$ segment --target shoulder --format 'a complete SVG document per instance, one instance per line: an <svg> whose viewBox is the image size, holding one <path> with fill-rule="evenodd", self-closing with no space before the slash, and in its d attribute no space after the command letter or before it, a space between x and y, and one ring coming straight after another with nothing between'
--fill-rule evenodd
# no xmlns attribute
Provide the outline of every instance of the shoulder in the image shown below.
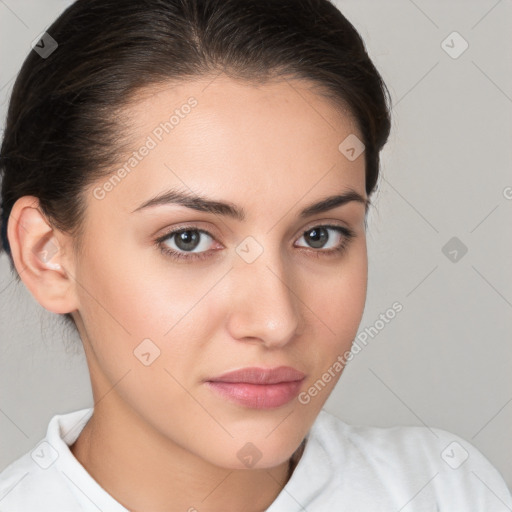
<svg viewBox="0 0 512 512"><path fill-rule="evenodd" d="M380 489L384 492L393 493L398 497L396 504L402 506L409 500L423 501L431 506L435 504L456 510L474 510L499 511L512 510L512 497L501 475L480 451L463 438L442 429L419 426L378 427L349 425L323 409L312 429L317 440L331 456L331 463L346 474L348 467L355 482L359 478L366 482L362 487L368 489L368 482L373 482L373 489Z"/></svg>
<svg viewBox="0 0 512 512"><path fill-rule="evenodd" d="M42 467L34 460L44 452L45 446L40 443L32 451L25 454L6 467L0 474L0 510L9 510L9 512L28 512L34 510L44 512L54 510L57 504L60 509L72 511L76 510L76 501L69 489L62 480L63 475L58 473L57 467Z"/></svg>
<svg viewBox="0 0 512 512"><path fill-rule="evenodd" d="M65 510L71 512L82 510L77 491L76 485L90 484L84 477L85 470L73 456L68 446L75 440L92 413L92 409L84 409L72 412L53 416L48 425L47 433L44 439L37 443L31 451L26 453L7 466L0 474L0 510L5 510L11 512L48 512L58 510Z"/></svg>

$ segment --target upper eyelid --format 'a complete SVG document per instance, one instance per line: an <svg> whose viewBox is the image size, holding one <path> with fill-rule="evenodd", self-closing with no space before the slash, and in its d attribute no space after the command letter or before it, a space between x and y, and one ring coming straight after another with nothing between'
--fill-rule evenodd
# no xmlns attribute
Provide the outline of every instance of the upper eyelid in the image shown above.
<svg viewBox="0 0 512 512"><path fill-rule="evenodd" d="M324 226L328 227L332 226L337 227L342 227L347 229L348 230L352 230L349 225L345 222L338 220L337 221L331 220L326 220L324 221L311 221L313 222L306 224L305 228L301 228L301 232L307 231L315 227L324 227Z"/></svg>

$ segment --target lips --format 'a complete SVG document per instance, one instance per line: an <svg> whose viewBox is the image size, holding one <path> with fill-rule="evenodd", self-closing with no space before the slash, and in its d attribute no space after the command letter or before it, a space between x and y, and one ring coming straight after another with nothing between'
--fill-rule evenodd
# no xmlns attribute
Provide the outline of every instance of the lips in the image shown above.
<svg viewBox="0 0 512 512"><path fill-rule="evenodd" d="M252 367L228 372L217 377L211 378L205 381L209 388L219 396L246 407L258 409L268 409L283 406L297 396L305 378L305 374L291 367L283 366L269 369Z"/></svg>
<svg viewBox="0 0 512 512"><path fill-rule="evenodd" d="M289 382L298 381L304 379L305 374L291 367L283 366L269 369L258 368L256 367L245 368L226 373L220 376L207 380L213 382L249 383L250 384L274 384L284 382Z"/></svg>

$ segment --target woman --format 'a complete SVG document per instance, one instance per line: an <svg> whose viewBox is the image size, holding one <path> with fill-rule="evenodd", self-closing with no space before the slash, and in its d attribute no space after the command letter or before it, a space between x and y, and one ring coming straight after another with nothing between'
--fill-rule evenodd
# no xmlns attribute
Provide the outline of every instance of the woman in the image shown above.
<svg viewBox="0 0 512 512"><path fill-rule="evenodd" d="M46 438L0 474L0 511L255 511L508 510L512 500L500 475L478 451L459 437L438 429L351 427L322 409L344 367L363 312L367 283L366 215L379 173L379 153L388 138L390 123L386 89L354 28L328 0L78 0L48 29L25 62L13 90L2 149L2 235L14 271L42 306L75 325L86 353L95 407L52 417ZM473 473L487 485L476 486Z"/></svg>

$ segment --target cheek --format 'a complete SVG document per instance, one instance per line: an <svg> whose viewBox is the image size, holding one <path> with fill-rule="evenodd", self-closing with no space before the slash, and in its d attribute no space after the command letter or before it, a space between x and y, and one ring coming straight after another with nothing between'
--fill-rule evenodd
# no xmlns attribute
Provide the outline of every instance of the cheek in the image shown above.
<svg viewBox="0 0 512 512"><path fill-rule="evenodd" d="M304 293L301 298L306 306L304 310L310 323L311 336L305 335L303 342L304 353L308 356L304 359L310 361L313 369L309 380L310 384L317 379L337 361L344 361L346 352L350 350L360 324L364 309L366 299L367 281L367 262L366 243L363 238L336 265L327 271L323 270L321 275L316 274L313 278L309 272L302 287ZM338 364L335 372L335 378L330 380L326 388L332 389L340 376L341 372ZM326 399L328 393L321 393Z"/></svg>
<svg viewBox="0 0 512 512"><path fill-rule="evenodd" d="M219 308L219 299L215 300L215 291L208 292L223 273L186 270L174 265L163 268L148 259L145 264L131 259L122 251L117 255L110 254L108 258L98 255L87 260L79 270L84 283L80 290L80 311L89 341L94 352L96 377L102 374L106 377L104 393L114 384L119 395L150 422L156 418L167 424L173 410L186 410L198 416L204 413L185 390L193 384L197 366L201 367L204 351L212 337L213 307Z"/></svg>
<svg viewBox="0 0 512 512"><path fill-rule="evenodd" d="M344 271L339 284L337 310L332 312L332 317L336 323L335 328L342 334L345 339L348 334L351 341L355 336L361 320L366 300L367 282L367 259L366 250L353 255L351 263ZM332 296L336 296L337 291L333 289Z"/></svg>
<svg viewBox="0 0 512 512"><path fill-rule="evenodd" d="M95 324L99 318L104 329L118 331L135 339L154 336L159 339L172 328L174 324L186 315L207 291L211 280L203 271L192 272L187 265L172 265L167 263L164 256L156 255L151 250L143 251L134 244L123 243L110 244L104 240L98 242L97 246L102 248L82 262L77 272L78 280L81 284L77 290L80 296L81 308Z"/></svg>
<svg viewBox="0 0 512 512"><path fill-rule="evenodd" d="M340 348L350 343L355 335L363 314L366 299L367 281L367 261L366 242L364 238L360 238L339 261L329 268L323 268L321 274L317 273L312 276L310 272L305 278L303 300L306 305L319 316L327 336L323 339L331 341L327 344Z"/></svg>
<svg viewBox="0 0 512 512"><path fill-rule="evenodd" d="M82 286L77 287L80 297L80 312L90 341L101 368L113 382L129 370L139 372L144 368L144 361L162 369L167 368L172 372L180 371L196 362L212 337L213 323L218 320L221 302L213 286L225 273L224 269L199 268L192 265L172 265L151 255L144 262L139 257L129 257L136 254L135 250L114 252L114 246L111 252L98 253L84 261L77 274ZM149 372L145 371L141 378L150 382Z"/></svg>

